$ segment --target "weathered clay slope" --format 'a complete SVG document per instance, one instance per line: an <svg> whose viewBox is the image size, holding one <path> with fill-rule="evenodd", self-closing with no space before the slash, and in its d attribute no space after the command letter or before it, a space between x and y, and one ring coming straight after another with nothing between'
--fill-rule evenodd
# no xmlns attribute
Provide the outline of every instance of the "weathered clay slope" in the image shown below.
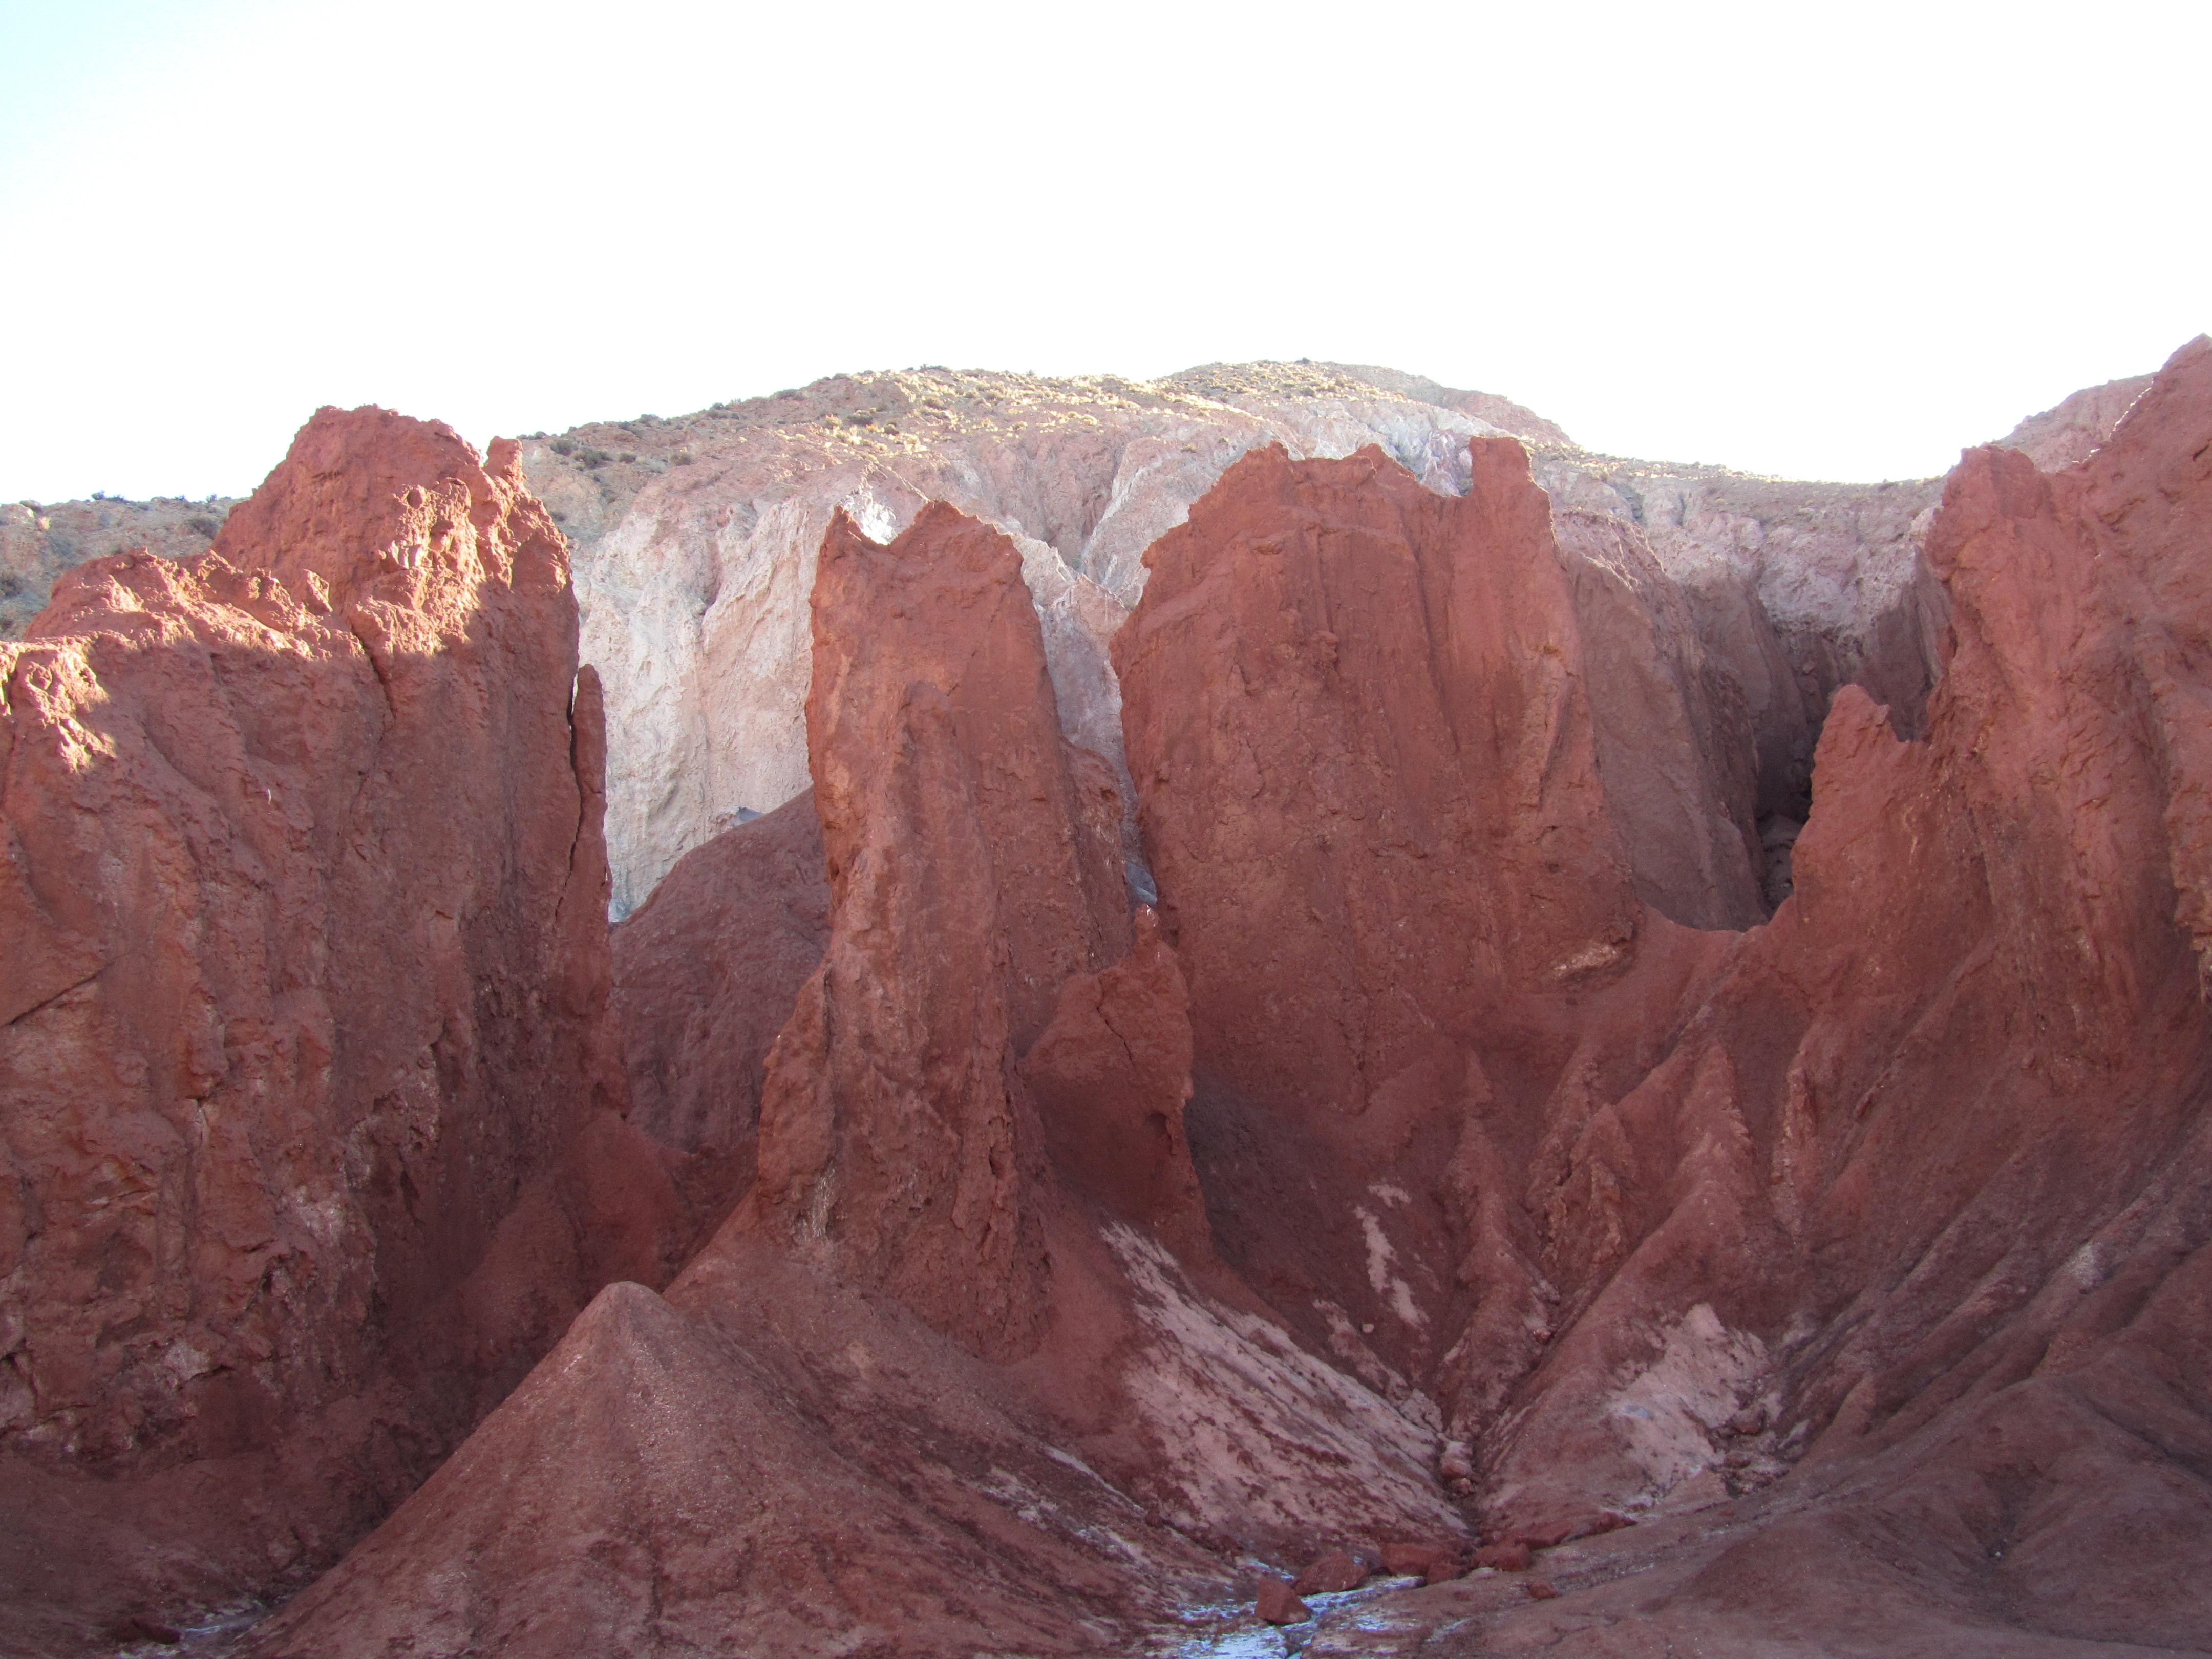
<svg viewBox="0 0 2212 1659"><path fill-rule="evenodd" d="M58 1653L118 1611L253 1589L339 1546L396 1499L525 1370L600 1282L661 1274L684 1218L655 1153L617 1117L625 1093L609 1015L598 687L575 670L575 612L562 541L500 447L487 465L447 428L372 410L320 412L204 558L126 556L75 570L24 643L1 646L0 1122L9 1164L0 1189L0 1283L7 1287L0 1409L8 1464L0 1549L15 1644Z"/></svg>

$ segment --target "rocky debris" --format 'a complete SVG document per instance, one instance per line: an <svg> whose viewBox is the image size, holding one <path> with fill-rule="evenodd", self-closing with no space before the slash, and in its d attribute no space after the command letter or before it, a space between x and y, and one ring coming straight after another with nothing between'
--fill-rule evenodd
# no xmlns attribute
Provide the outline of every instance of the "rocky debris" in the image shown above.
<svg viewBox="0 0 2212 1659"><path fill-rule="evenodd" d="M1509 1572L1526 1571L1534 1565L1534 1556L1527 1542L1516 1540L1486 1545L1477 1551L1474 1559L1476 1566Z"/></svg>
<svg viewBox="0 0 2212 1659"><path fill-rule="evenodd" d="M171 557L185 557L206 551L234 502L227 498L159 498L140 501L103 496L50 504L25 501L0 506L0 640L20 638L50 600L54 585L65 572L91 559L144 550Z"/></svg>
<svg viewBox="0 0 2212 1659"><path fill-rule="evenodd" d="M1369 1568L1344 1550L1331 1550L1313 1560L1293 1580L1291 1588L1297 1596L1344 1592L1358 1589L1368 1577Z"/></svg>
<svg viewBox="0 0 2212 1659"><path fill-rule="evenodd" d="M1258 1585L1255 1614L1263 1622L1276 1626L1300 1624L1312 1620L1312 1612L1288 1582L1272 1577L1263 1577Z"/></svg>
<svg viewBox="0 0 2212 1659"><path fill-rule="evenodd" d="M1419 1542L1386 1542L1381 1548L1381 1570L1392 1577L1419 1577L1425 1583L1438 1583L1461 1576L1462 1555L1456 1547Z"/></svg>
<svg viewBox="0 0 2212 1659"><path fill-rule="evenodd" d="M608 1014L599 687L575 663L576 617L563 544L501 446L483 462L448 429L376 410L321 411L202 557L124 555L72 570L23 642L0 646L0 1123L10 1174L0 1186L0 1429L8 1461L0 1570L26 1638L58 1650L131 1607L248 1589L325 1560L413 1483L518 1379L599 1283L670 1273L685 1218L655 1150L618 1117L626 1095Z"/></svg>
<svg viewBox="0 0 2212 1659"><path fill-rule="evenodd" d="M721 1190L708 1207L724 1213L751 1182L763 1080L769 1048L794 1007L799 988L820 963L828 939L830 897L820 826L811 791L763 817L727 829L680 859L649 901L612 931L613 1000L629 1087L630 1121L667 1146L697 1155Z"/></svg>
<svg viewBox="0 0 2212 1659"><path fill-rule="evenodd" d="M1523 1586L1524 1592L1529 1600L1534 1601L1543 1601L1557 1599L1561 1593L1547 1581L1534 1580L1526 1583Z"/></svg>

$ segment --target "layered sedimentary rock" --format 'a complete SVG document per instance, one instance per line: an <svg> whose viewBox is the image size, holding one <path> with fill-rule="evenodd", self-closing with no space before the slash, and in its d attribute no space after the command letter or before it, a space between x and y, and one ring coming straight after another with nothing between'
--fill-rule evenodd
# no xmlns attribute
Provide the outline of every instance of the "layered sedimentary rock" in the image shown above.
<svg viewBox="0 0 2212 1659"><path fill-rule="evenodd" d="M595 678L575 668L575 611L562 539L524 486L507 445L483 462L448 429L374 410L324 410L202 558L125 556L74 570L23 643L0 647L0 1123L9 1161L0 1194L7 1592L34 1647L147 1595L247 1591L340 1544L399 1495L519 1376L600 1282L665 1274L684 1218L657 1154L619 1119L626 1092L608 1012L601 715Z"/></svg>

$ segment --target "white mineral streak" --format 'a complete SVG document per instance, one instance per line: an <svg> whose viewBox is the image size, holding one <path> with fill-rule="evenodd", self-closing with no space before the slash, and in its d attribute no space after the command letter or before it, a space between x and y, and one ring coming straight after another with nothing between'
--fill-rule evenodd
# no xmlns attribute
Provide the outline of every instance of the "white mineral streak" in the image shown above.
<svg viewBox="0 0 2212 1659"><path fill-rule="evenodd" d="M1132 1285L1146 1339L1127 1359L1123 1380L1160 1455L1162 1485L1177 1494L1170 1517L1185 1528L1237 1523L1319 1534L1354 1524L1364 1516L1386 1516L1413 1533L1453 1537L1462 1524L1431 1477L1439 1444L1436 1431L1345 1373L1306 1352L1270 1322L1213 1303L1193 1290L1171 1257L1147 1235L1118 1224L1106 1235Z"/></svg>
<svg viewBox="0 0 2212 1659"><path fill-rule="evenodd" d="M1692 1306L1667 1337L1659 1357L1616 1392L1605 1413L1633 1462L1647 1477L1646 1499L1656 1500L1718 1462L1715 1437L1749 1396L1766 1368L1766 1350L1756 1336L1728 1328L1708 1304Z"/></svg>

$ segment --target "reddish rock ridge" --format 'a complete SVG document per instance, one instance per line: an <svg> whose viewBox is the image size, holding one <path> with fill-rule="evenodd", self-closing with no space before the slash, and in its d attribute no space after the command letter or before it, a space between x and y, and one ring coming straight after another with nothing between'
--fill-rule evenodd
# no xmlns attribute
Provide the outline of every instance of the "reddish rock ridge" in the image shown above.
<svg viewBox="0 0 2212 1659"><path fill-rule="evenodd" d="M655 1153L618 1115L627 1095L609 1018L598 683L575 669L576 617L563 543L499 445L487 465L448 429L376 410L320 411L204 557L121 556L76 569L23 643L0 646L0 1122L9 1163L0 1188L0 1281L7 1289L0 1411L8 1459L4 1562L9 1602L49 1650L138 1596L237 1593L330 1553L402 1493L516 1379L600 1282L661 1275L684 1218Z"/></svg>
<svg viewBox="0 0 2212 1659"><path fill-rule="evenodd" d="M757 1184L744 1214L754 1231L790 1240L855 1282L885 1289L975 1350L1005 1356L1032 1346L1042 1326L1042 1246L1033 1188L1042 1156L1034 1111L1015 1061L1049 1019L1062 982L1123 955L1130 938L1119 853L1119 795L1105 765L1061 739L1038 623L1010 540L949 507L930 507L888 547L872 542L841 514L823 544L813 601L815 674L808 701L810 749L831 894L831 939L768 1063Z"/></svg>
<svg viewBox="0 0 2212 1659"><path fill-rule="evenodd" d="M1353 610L1273 494L1238 498L1239 471L1155 550L1155 576L1119 654L1146 841L1192 986L1197 1082L1191 1129L1220 1245L1294 1322L1349 1306L1368 1347L1437 1393L1462 1441L1441 1467L1468 1480L1492 1533L1541 1546L1745 1495L1758 1526L1686 1541L1657 1597L1569 1594L1540 1613L1478 1604L1501 1643L1598 1613L1619 1652L1658 1652L1707 1635L2069 1652L2081 1641L2187 1646L2212 1617L2212 1596L2191 1566L2212 1543L2211 1419L2193 1384L2212 1343L2207 1018L2198 961L2208 924L2205 547L2212 544L2212 343L2179 352L2107 442L2075 470L2047 476L2006 449L1972 452L1950 481L1929 545L1953 611L1924 741L1900 740L1884 709L1848 688L1826 721L1795 896L1767 927L1735 937L1686 935L1648 915L1604 968L1536 998L1508 969L1559 954L1566 907L1541 905L1548 867L1506 847L1484 862L1527 909L1456 896L1370 824L1516 776L1504 718L1486 745L1440 757L1414 675L1360 676L1334 700L1296 624L1318 614L1376 659L1447 611L1401 600ZM1557 780L1605 781L1571 737L1518 799L1535 826ZM1332 504L1311 515L1350 544L1382 509ZM1333 786L1363 750L1427 761L1370 768L1358 793ZM1618 894L1620 870L1586 828L1581 870ZM1425 970L1362 978L1406 933ZM1429 1630L1470 1613L1470 1591L1406 1627ZM1388 1006L1443 987L1425 1026ZM1453 975L1486 955L1499 965L1469 994ZM1297 1229L1269 1218L1300 1200Z"/></svg>
<svg viewBox="0 0 2212 1659"><path fill-rule="evenodd" d="M1824 732L1796 898L1740 945L1663 1062L1589 1123L1567 1162L1588 1196L1557 1216L1565 1234L1602 1224L1620 1267L1565 1291L1553 1348L1494 1421L1486 1469L1494 1524L1546 1539L1591 1526L1605 1504L1658 1494L1651 1524L1575 1551L1560 1601L1538 1613L1449 1596L1392 1632L1409 1643L1446 1623L1487 1647L1540 1646L1599 1621L1619 1652L1759 1651L1759 1644L2025 1655L2197 1650L2211 1622L2212 1416L2199 1381L2212 1366L2212 1023L2204 999L2208 849L2205 646L2212 624L2212 341L2178 352L2101 447L2053 474L2004 447L1970 452L1948 483L1929 549L1954 605L1946 676L1930 702L1926 741L1902 743L1866 697L1844 693Z"/></svg>
<svg viewBox="0 0 2212 1659"><path fill-rule="evenodd" d="M2208 1032L2194 951L2206 921L2200 647L2212 609L2200 552L2212 539L2212 346L2179 353L2108 444L2078 469L2048 476L2006 449L1972 451L1950 482L1929 546L1954 604L1948 673L1931 702L1926 742L1902 743L1863 694L1839 696L1820 748L1815 811L1798 848L1798 894L1766 929L1747 935L1662 1062L1607 1107L1553 1120L1566 1181L1554 1233L1607 1237L1616 1267L1559 1284L1559 1335L1522 1394L1528 1408L1494 1447L1492 1502L1542 1531L1651 1490L1655 1462L1679 1460L1662 1486L1711 1462L1698 1432L1639 1447L1611 1412L1624 1366L1698 1374L1714 1413L1730 1395L1771 1423L1741 1449L1810 1444L1823 1459L1923 1428L1957 1439L1944 1414L2029 1377L2069 1323L2087 1368L2112 1326L2084 1329L2070 1305L2130 1262L2139 1297L2186 1266L2162 1252L2212 1176L2201 1151ZM2142 1399L2110 1406L2120 1422L2148 1408Z"/></svg>
<svg viewBox="0 0 2212 1659"><path fill-rule="evenodd" d="M1591 540L1565 553L1516 442L1476 439L1467 496L1438 497L1380 453L1295 463L1278 449L1253 452L1152 551L1146 598L1115 646L1146 845L1159 878L1163 914L1191 981L1197 1086L1191 1128L1221 1244L1285 1316L1376 1385L1404 1388L1454 1347L1468 1220L1452 1205L1492 1214L1489 1200L1446 1180L1462 1121L1559 1067L1573 1044L1574 1007L1594 998L1663 999L1680 951L1642 948L1680 933L1638 900L1644 888L1686 907L1711 894L1707 872L1728 870L1745 909L1753 908L1744 825L1729 816L1693 639L1662 642L1639 604L1631 552ZM1590 703L1599 686L1614 696L1601 724Z"/></svg>

